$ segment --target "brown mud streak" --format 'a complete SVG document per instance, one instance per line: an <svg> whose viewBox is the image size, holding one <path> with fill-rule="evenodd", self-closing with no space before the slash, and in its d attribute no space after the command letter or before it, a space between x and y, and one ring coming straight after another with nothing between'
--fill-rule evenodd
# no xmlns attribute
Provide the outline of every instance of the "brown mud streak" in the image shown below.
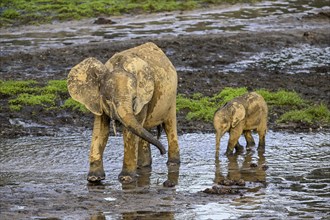
<svg viewBox="0 0 330 220"><path fill-rule="evenodd" d="M280 89L294 90L299 93L302 97L317 103L324 102L329 108L330 102L330 89L329 85L330 79L330 66L312 69L310 74L286 74L280 71L267 72L267 70L255 68L246 70L241 73L233 73L225 74L221 70L211 67L217 65L234 63L243 59L246 52L257 53L263 51L274 51L281 48L292 47L302 44L308 44L320 47L329 47L330 29L306 30L308 29L280 32L223 34L200 36L189 36L171 37L159 39L143 39L118 42L93 43L76 46L68 46L64 48L33 51L29 53L17 53L1 58L0 80L17 79L34 79L45 84L49 79L66 79L69 69L87 57L95 57L104 63L115 53L149 41L156 43L168 56L176 68L181 67L185 68L189 67L198 69L197 71L189 70L178 70L179 83L177 92L189 95L197 92L207 95L213 95L225 87L246 87L250 90L262 88L273 91ZM0 104L2 108L0 112L0 137L15 137L25 135L53 135L59 127L68 126L81 126L92 127L92 114L80 114L69 110L53 111L46 111L39 107L29 107L20 112L10 112L7 105L8 97L0 95ZM185 120L186 111L177 112L179 133L190 132L213 132L213 124L199 121L189 121ZM278 126L274 122L284 110L273 109L269 116L269 128L274 130L281 129L296 131L309 130L310 126L302 124L292 124L284 127ZM20 126L14 126L9 123L9 118L19 118L32 121L49 127L31 127L27 129ZM33 77L39 75L38 70L45 71L48 67L56 72L40 77ZM306 32L313 33L313 38L306 37ZM318 129L317 125L312 129Z"/></svg>

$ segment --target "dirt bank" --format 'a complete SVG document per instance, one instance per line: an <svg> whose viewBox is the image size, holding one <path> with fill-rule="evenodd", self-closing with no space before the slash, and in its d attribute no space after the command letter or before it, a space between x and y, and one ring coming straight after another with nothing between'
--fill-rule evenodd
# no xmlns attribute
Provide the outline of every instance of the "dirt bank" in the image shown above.
<svg viewBox="0 0 330 220"><path fill-rule="evenodd" d="M330 66L325 66L309 69L309 73L288 74L285 69L267 69L260 66L250 66L238 73L225 71L226 66L244 59L248 56L266 51L276 51L284 48L295 47L302 44L319 47L329 47L330 29L317 29L307 30L295 30L283 32L242 32L234 34L225 34L198 36L183 36L163 38L141 39L122 42L93 43L77 46L68 46L64 48L32 51L28 53L18 52L9 56L1 57L1 65L0 80L16 79L35 79L41 82L45 82L51 79L65 79L71 67L87 57L93 56L104 62L108 60L114 53L148 41L154 42L163 49L178 70L179 83L178 92L189 95L199 92L205 95L211 95L221 90L225 87L246 87L250 90L264 88L273 91L280 89L292 90L298 92L302 97L317 103L324 103L329 107L330 87ZM92 116L79 114L75 112L65 111L46 111L41 108L26 108L20 112L10 112L7 107L8 97L2 96L1 101L2 108L0 113L1 135L5 137L31 134L42 135L52 135L59 128L65 126L92 126ZM212 124L199 121L189 121L185 119L186 112L181 110L178 114L178 122L179 132L213 132ZM272 109L269 119L270 123L270 129L309 130L310 126L302 124L276 125L274 122L285 109ZM30 122L38 123L39 125L22 126L22 123L13 123L18 118ZM312 128L319 129L319 125L315 124Z"/></svg>

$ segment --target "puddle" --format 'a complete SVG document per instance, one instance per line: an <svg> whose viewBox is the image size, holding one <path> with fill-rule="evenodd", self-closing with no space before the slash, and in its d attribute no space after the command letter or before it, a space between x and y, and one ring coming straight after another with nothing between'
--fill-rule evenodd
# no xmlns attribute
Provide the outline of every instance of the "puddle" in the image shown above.
<svg viewBox="0 0 330 220"><path fill-rule="evenodd" d="M261 68L266 69L270 71L284 71L289 74L300 73L309 73L310 69L315 68L326 67L330 65L330 47L320 48L305 44L300 45L300 47L290 48L283 48L282 50L273 52L262 52L240 61L226 66L218 67L228 73L231 72L235 72L239 73L249 68Z"/></svg>
<svg viewBox="0 0 330 220"><path fill-rule="evenodd" d="M228 158L223 155L225 148L221 148L221 155L218 161L214 160L215 148L214 134L186 134L179 137L181 149L181 169L166 169L166 157L160 156L157 149L152 148L153 162L152 170L140 171L137 184L123 186L116 180L121 169L123 154L122 140L120 136L110 138L104 157L106 179L102 185L88 185L86 179L88 168L88 154L91 131L78 132L58 132L54 137L24 137L16 139L0 139L0 217L5 219L14 218L30 218L93 219L113 219L134 218L165 219L205 219L256 218L260 219L317 218L329 218L328 206L330 199L330 133L295 133L269 132L266 138L266 151L263 155L254 151ZM244 179L246 183L244 187L239 188L240 194L211 195L201 192L224 179ZM163 181L173 178L179 183L173 188L163 187ZM220 141L223 147L228 140L228 134ZM164 134L160 141L166 143ZM242 137L240 143L245 144ZM265 164L269 169L264 169Z"/></svg>

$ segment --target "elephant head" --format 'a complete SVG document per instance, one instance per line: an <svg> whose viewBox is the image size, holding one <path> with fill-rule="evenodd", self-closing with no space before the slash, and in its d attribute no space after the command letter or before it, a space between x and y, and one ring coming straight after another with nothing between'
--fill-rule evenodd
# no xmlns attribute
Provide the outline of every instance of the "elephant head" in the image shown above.
<svg viewBox="0 0 330 220"><path fill-rule="evenodd" d="M148 132L138 120L137 117L144 107L152 98L154 89L154 81L147 64L142 59L136 58L136 62L132 62L122 67L113 67L112 63L108 61L105 65L94 58L87 58L77 65L73 67L68 76L68 91L73 99L81 103L94 114L99 116L103 114L107 115L113 120L117 120L123 124L126 128L136 135L154 145L160 150L161 154L165 154L166 150L162 144ZM138 64L142 71L138 71L134 74L131 73L136 69Z"/></svg>
<svg viewBox="0 0 330 220"><path fill-rule="evenodd" d="M235 102L230 102L228 103L227 103L215 113L214 118L214 126L219 134L220 138L227 132L231 129L236 127L245 117L246 112L244 107L241 103Z"/></svg>

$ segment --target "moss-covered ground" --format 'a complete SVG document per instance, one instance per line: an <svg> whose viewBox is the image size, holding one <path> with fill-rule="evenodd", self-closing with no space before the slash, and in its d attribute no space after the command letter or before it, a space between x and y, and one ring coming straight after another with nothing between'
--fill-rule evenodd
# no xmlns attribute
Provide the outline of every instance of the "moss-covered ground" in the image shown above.
<svg viewBox="0 0 330 220"><path fill-rule="evenodd" d="M35 81L11 81L0 81L0 96L5 96L8 100L7 104L10 111L19 111L26 106L40 106L47 111L65 109L69 109L74 111L87 112L89 111L79 103L70 98L68 93L66 80L51 80L45 85L40 84ZM270 114L274 111L281 109L285 109L284 113L278 116L275 123L302 122L308 124L330 125L330 112L327 106L323 104L316 104L308 100L303 99L299 94L293 91L280 90L273 92L262 89L255 91L263 96L269 107ZM177 111L183 110L187 111L186 120L200 120L211 123L212 121L214 112L225 103L238 96L247 92L246 87L236 88L227 87L212 96L205 96L199 93L196 93L188 97L179 93L177 99Z"/></svg>

